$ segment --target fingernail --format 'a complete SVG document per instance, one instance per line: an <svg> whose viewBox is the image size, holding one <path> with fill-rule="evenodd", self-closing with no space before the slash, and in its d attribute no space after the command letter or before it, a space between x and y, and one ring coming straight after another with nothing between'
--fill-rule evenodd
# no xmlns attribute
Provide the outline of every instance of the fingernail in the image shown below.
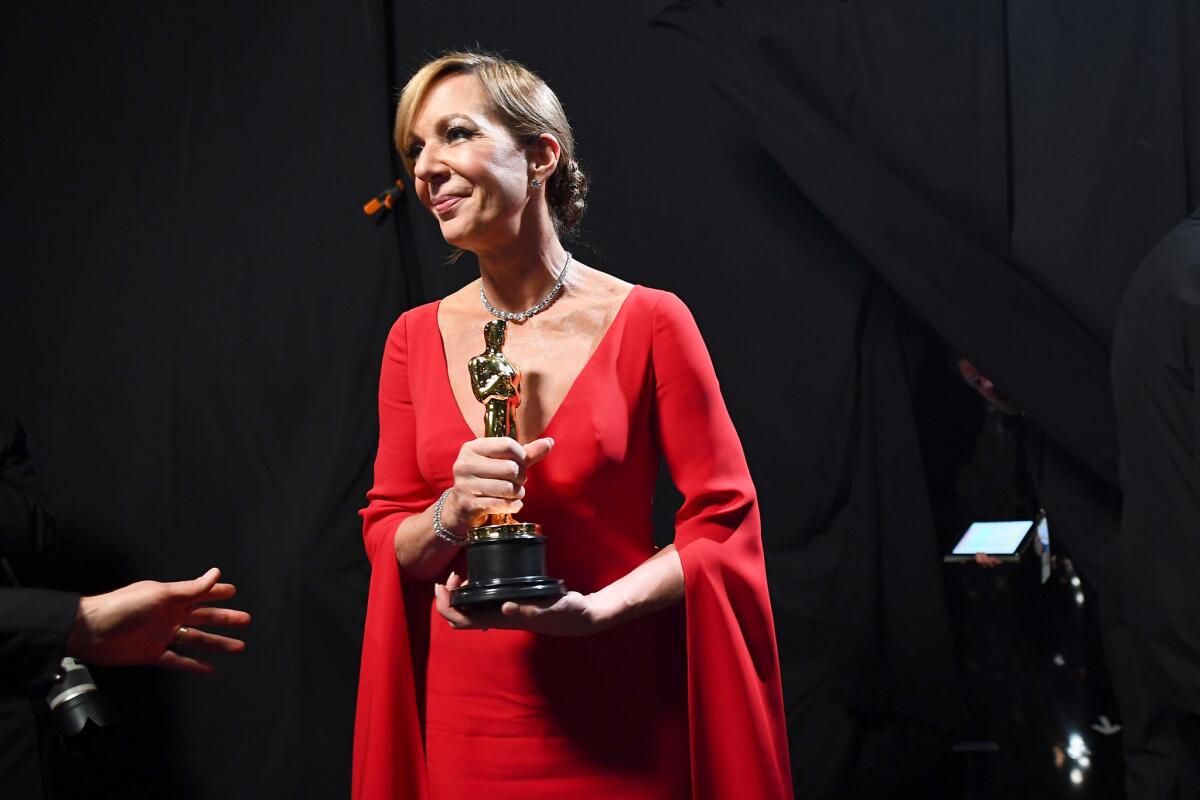
<svg viewBox="0 0 1200 800"><path fill-rule="evenodd" d="M552 438L547 438L548 443L551 447L554 446L555 442L556 441Z"/></svg>
<svg viewBox="0 0 1200 800"><path fill-rule="evenodd" d="M452 579L456 578L457 576L455 571L452 571L449 576L447 582Z"/></svg>

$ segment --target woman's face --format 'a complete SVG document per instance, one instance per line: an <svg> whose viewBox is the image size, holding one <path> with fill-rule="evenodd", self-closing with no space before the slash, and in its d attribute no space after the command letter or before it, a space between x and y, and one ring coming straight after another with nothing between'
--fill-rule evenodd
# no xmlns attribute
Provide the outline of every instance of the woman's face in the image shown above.
<svg viewBox="0 0 1200 800"><path fill-rule="evenodd" d="M467 72L445 77L430 88L412 119L409 157L414 159L414 183L419 200L436 216L446 242L474 253L499 248L516 237L522 214L530 200L528 156L504 126L492 116L490 101L478 79Z"/></svg>

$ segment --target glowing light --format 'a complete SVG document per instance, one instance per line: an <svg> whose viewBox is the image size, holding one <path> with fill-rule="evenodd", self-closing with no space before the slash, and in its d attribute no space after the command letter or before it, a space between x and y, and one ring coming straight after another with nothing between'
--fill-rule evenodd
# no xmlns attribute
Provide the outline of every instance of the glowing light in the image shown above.
<svg viewBox="0 0 1200 800"><path fill-rule="evenodd" d="M1073 587L1081 587L1081 579L1076 576L1071 578L1070 582Z"/></svg>
<svg viewBox="0 0 1200 800"><path fill-rule="evenodd" d="M1090 766L1090 757L1087 755L1082 755L1077 759L1077 763L1080 768L1084 769L1088 769Z"/></svg>
<svg viewBox="0 0 1200 800"><path fill-rule="evenodd" d="M1077 605L1082 606L1084 603L1085 598L1083 592L1077 592L1075 595L1075 601Z"/></svg>
<svg viewBox="0 0 1200 800"><path fill-rule="evenodd" d="M1079 785L1083 783L1083 774L1081 770L1077 768L1073 768L1069 775L1071 783L1075 785Z"/></svg>
<svg viewBox="0 0 1200 800"><path fill-rule="evenodd" d="M1072 759L1077 760L1088 755L1089 751L1084 740L1080 734L1076 733L1071 733L1068 738L1068 742L1067 753Z"/></svg>

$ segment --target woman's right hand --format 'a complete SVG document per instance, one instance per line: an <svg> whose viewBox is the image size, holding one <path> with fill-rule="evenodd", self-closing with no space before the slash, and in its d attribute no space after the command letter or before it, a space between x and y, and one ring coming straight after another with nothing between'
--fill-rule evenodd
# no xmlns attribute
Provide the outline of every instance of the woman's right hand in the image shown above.
<svg viewBox="0 0 1200 800"><path fill-rule="evenodd" d="M472 528L481 525L488 514L516 514L522 508L528 469L547 456L554 444L554 440L546 436L524 445L509 437L485 437L468 441L462 446L453 467L454 485L442 509L442 525L462 537Z"/></svg>

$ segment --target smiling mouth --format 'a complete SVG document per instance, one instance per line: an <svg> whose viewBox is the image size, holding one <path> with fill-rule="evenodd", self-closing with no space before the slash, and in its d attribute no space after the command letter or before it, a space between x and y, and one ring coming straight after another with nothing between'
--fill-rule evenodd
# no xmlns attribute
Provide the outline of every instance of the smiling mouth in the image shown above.
<svg viewBox="0 0 1200 800"><path fill-rule="evenodd" d="M444 213L457 205L462 200L466 198L459 196L450 196L439 200L434 205L434 212L440 215Z"/></svg>

